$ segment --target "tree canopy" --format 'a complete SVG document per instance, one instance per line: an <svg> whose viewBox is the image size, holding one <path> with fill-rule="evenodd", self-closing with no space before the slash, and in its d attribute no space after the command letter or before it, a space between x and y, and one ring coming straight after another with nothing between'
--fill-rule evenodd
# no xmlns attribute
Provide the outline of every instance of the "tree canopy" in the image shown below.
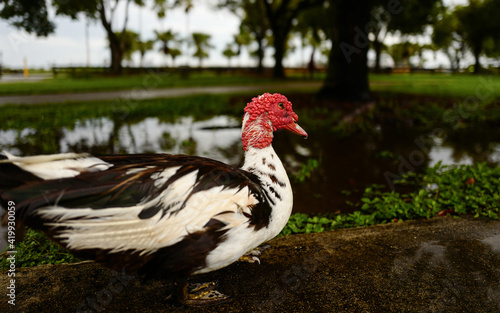
<svg viewBox="0 0 500 313"><path fill-rule="evenodd" d="M0 18L4 19L10 22L10 24L17 28L23 29L29 33L33 33L39 36L47 36L55 31L55 26L53 22L49 20L47 8L45 0L0 0L0 5L4 5L0 10Z"/></svg>
<svg viewBox="0 0 500 313"><path fill-rule="evenodd" d="M471 0L469 6L461 6L456 9L455 13L458 19L459 23L458 27L463 36L464 41L471 49L475 59L474 72L478 74L481 70L480 57L484 51L488 42L493 43L497 42L500 38L500 21L499 17L500 11L500 3L496 0L487 0L483 1Z"/></svg>
<svg viewBox="0 0 500 313"><path fill-rule="evenodd" d="M422 64L422 51L431 47L415 43L415 35L428 34L432 27L432 49L439 50L448 56L453 70L460 70L461 60L470 52L475 58L474 72L480 72L482 68L481 57L500 58L500 0L471 0L468 6L445 7L441 0L367 0L363 1L341 0L216 0L218 9L228 9L240 18L239 29L235 29L233 40L222 53L229 59L239 54L244 47L257 58L259 71L263 71L263 61L267 49L274 51L273 76L285 77L283 61L293 46L290 39L299 36L303 47L310 46L312 51L309 63L314 65L314 53L316 49L327 50L328 56L327 74L321 94L343 100L370 101L367 57L369 49L375 50L375 70L380 70L380 55L384 49L390 51L397 64L407 63L408 56L419 55ZM188 12L198 2L190 0L85 0L79 1L57 0L0 0L0 17L15 27L40 36L47 36L54 32L55 25L48 13L51 5L56 14L78 19L83 16L98 21L106 32L109 45L111 70L118 75L122 69L122 60L130 59L132 53L139 52L142 61L146 52L152 49L154 44L152 40L143 41L138 34L129 29L128 16L130 6L143 7L147 5L156 12L159 18L165 18L167 10L181 6ZM194 54L200 61L200 66L212 47L209 42L210 35L196 32L181 40L193 40L196 47ZM173 60L182 52L173 43L180 41L170 30L155 33L162 44L161 50ZM389 48L385 43L388 34L400 39ZM117 8L124 10L123 19L118 20Z"/></svg>

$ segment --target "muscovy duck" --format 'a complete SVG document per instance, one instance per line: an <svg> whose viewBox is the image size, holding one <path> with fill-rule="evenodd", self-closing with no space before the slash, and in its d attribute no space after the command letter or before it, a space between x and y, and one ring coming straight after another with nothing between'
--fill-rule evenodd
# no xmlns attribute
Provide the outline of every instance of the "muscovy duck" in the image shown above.
<svg viewBox="0 0 500 313"><path fill-rule="evenodd" d="M266 93L253 99L246 107L242 125L242 139L245 156L244 166L238 169L217 161L201 157L182 155L122 155L94 156L72 153L23 157L16 157L5 152L0 161L0 202L5 209L10 200L15 203L17 226L26 225L32 228L42 230L52 239L67 248L77 256L94 260L114 269L174 280L172 299L178 303L195 306L224 302L228 297L218 292L209 284L188 292L187 281L191 275L209 272L222 268L234 262L251 250L274 237L283 229L292 211L293 197L290 182L283 166L271 145L274 131L284 129L307 138L307 134L297 123L298 117L292 109L292 105L284 95Z"/></svg>

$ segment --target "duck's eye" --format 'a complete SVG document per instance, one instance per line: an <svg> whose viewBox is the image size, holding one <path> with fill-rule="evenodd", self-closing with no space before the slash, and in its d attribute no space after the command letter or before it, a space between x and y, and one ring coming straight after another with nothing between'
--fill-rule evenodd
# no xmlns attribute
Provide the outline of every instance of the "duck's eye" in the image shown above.
<svg viewBox="0 0 500 313"><path fill-rule="evenodd" d="M278 105L280 109L284 109L284 104L282 103L278 103Z"/></svg>

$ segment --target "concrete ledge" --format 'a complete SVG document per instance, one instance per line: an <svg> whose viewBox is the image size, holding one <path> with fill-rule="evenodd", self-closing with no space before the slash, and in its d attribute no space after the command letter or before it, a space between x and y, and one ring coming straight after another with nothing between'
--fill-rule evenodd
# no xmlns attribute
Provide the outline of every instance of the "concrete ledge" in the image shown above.
<svg viewBox="0 0 500 313"><path fill-rule="evenodd" d="M448 217L421 221L333 231L318 234L296 235L274 239L261 258L262 264L237 263L214 273L193 277L194 282L215 281L219 283L219 290L233 298L231 302L212 307L200 308L172 308L166 298L170 294L171 284L163 281L143 282L137 277L110 271L92 262L52 266L43 266L27 269L16 269L16 308L7 304L6 289L8 278L3 272L1 279L0 311L45 312L95 311L122 312L360 312L500 312L500 222L466 218L456 219Z"/></svg>

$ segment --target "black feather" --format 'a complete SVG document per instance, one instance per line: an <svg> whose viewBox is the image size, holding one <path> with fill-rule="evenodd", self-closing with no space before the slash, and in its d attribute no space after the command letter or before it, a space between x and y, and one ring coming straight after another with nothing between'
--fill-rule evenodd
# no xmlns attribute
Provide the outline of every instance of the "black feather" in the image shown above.
<svg viewBox="0 0 500 313"><path fill-rule="evenodd" d="M165 206L159 203L146 209L139 214L139 218L149 218L161 211L163 215L170 211L175 206L182 210L187 200L195 193L219 186L226 188L242 188L247 187L259 203L252 208L253 212L249 217L251 226L258 230L268 225L271 213L270 200L261 187L259 178L255 175L246 171L232 167L221 162L201 157L181 155L168 155L131 155L97 156L102 160L113 165L108 170L100 172L85 172L75 177L52 180L43 180L9 163L1 163L0 175L11 175L17 177L9 183L3 183L0 196L3 202L10 201L16 202L16 216L21 221L25 221L28 226L39 229L48 230L44 225L47 221L42 219L37 213L38 208L56 205L67 208L82 208L103 209L114 207L129 207L153 199L166 190L168 186L187 174L198 171L196 185L180 207L176 205ZM155 186L154 176L169 168L180 167L162 186Z"/></svg>

